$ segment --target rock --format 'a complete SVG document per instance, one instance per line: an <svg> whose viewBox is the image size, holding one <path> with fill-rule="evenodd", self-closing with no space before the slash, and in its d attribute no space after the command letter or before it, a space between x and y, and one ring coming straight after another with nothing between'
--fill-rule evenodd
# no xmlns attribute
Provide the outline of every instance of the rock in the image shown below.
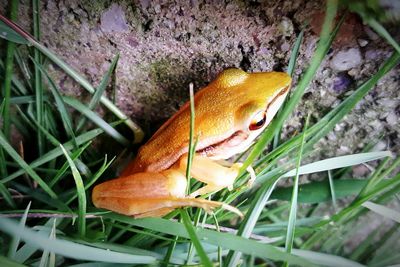
<svg viewBox="0 0 400 267"><path fill-rule="evenodd" d="M350 48L350 49L343 51L343 50L336 53L332 59L330 64L331 68L337 71L346 71L351 69L361 64L362 60L361 51L357 48Z"/></svg>
<svg viewBox="0 0 400 267"><path fill-rule="evenodd" d="M392 125L392 126L397 124L398 122L398 116L394 113L396 112L390 112L386 118L387 123L390 125Z"/></svg>
<svg viewBox="0 0 400 267"><path fill-rule="evenodd" d="M334 78L333 83L333 90L337 93L341 93L347 89L352 82L352 80L350 76L346 73L344 72L340 72L337 77Z"/></svg>
<svg viewBox="0 0 400 267"><path fill-rule="evenodd" d="M112 4L111 7L102 14L100 19L101 23L100 27L101 27L102 31L107 33L112 32L123 32L128 30L128 26L125 19L125 15L123 10L122 7L116 4Z"/></svg>
<svg viewBox="0 0 400 267"><path fill-rule="evenodd" d="M364 39L358 39L357 41L360 46L361 47L365 47L368 43L368 41Z"/></svg>

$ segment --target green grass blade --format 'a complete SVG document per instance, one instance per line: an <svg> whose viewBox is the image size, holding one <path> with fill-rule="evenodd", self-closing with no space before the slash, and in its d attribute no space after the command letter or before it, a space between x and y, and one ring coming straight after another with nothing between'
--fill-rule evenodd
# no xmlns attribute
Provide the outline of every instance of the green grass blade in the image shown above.
<svg viewBox="0 0 400 267"><path fill-rule="evenodd" d="M325 181L316 181L301 185L299 187L298 203L307 203L309 204L318 203L331 200L331 188L329 184ZM367 183L367 180L351 179L343 179L341 180L333 180L334 187L335 193L337 199L353 195L357 195L361 190ZM271 196L271 199L275 199L284 200L290 201L292 192L292 187L283 187L275 189Z"/></svg>
<svg viewBox="0 0 400 267"><path fill-rule="evenodd" d="M51 161L60 156L64 154L63 153L60 147L57 147L30 163L29 168L33 169ZM75 139L78 146L83 144L95 138L104 132L102 129L94 129L79 136ZM1 183L5 183L10 181L18 177L26 172L25 168L21 168L23 169L17 171L1 180ZM63 144L64 148L68 150L72 149L74 147L72 139L71 140ZM1 134L0 139L1 141Z"/></svg>
<svg viewBox="0 0 400 267"><path fill-rule="evenodd" d="M68 135L68 137L75 141L75 135L73 130L72 121L72 120L69 115L70 114L67 110L64 104L63 98L60 93L56 85L52 79L48 74L46 70L42 67L40 63L38 63L35 59L31 58L33 63L38 69L47 79L50 86L49 85L50 91L51 91L56 102L59 113L63 123L64 127L65 130Z"/></svg>
<svg viewBox="0 0 400 267"><path fill-rule="evenodd" d="M29 244L24 244L17 252L15 257L17 262L22 263L23 263L29 259L38 249L35 247L28 245ZM51 226L60 224L62 221L62 219L51 218L43 225L41 225L41 227L37 232L37 234L39 234L43 236L48 236L51 230Z"/></svg>
<svg viewBox="0 0 400 267"><path fill-rule="evenodd" d="M287 253L271 245L259 243L259 242L231 234L213 231L208 229L196 228L196 233L200 241L236 251L240 251L244 253L254 255L263 259L270 259L278 261L287 261L294 265L307 266L313 266L313 264L307 260ZM122 222L167 234L178 236L185 238L190 238L185 227L181 223L159 218L132 219L131 217L110 213L102 216L104 217L116 220Z"/></svg>
<svg viewBox="0 0 400 267"><path fill-rule="evenodd" d="M332 255L324 253L319 253L311 251L301 250L297 249L293 249L293 254L296 255L306 258L312 262L319 265L320 266L327 266L338 267L336 266L345 267L359 267L366 266L356 262L334 255Z"/></svg>
<svg viewBox="0 0 400 267"><path fill-rule="evenodd" d="M47 194L53 198L57 198L57 196L53 190L44 182L30 166L26 163L12 147L7 141L3 133L0 130L0 145L14 160L24 171L30 175Z"/></svg>
<svg viewBox="0 0 400 267"><path fill-rule="evenodd" d="M287 73L292 77L293 77L294 71L296 66L297 58L299 54L300 47L303 40L304 34L304 30L302 30L299 34L297 38L293 48L291 52L291 54L288 65ZM273 144L273 148L275 148L279 145L280 141L280 137L282 128L281 126L276 132L274 138ZM288 96L285 100L283 104L280 109L281 110L285 109L285 107L290 96ZM278 115L280 112L282 111L278 111Z"/></svg>
<svg viewBox="0 0 400 267"><path fill-rule="evenodd" d="M27 266L16 262L12 260L1 255L0 256L0 266L15 267L27 267Z"/></svg>
<svg viewBox="0 0 400 267"><path fill-rule="evenodd" d="M13 237L10 244L8 254L8 258L12 259L16 259L15 257L20 241L20 236L17 234L13 236ZM19 227L22 229L24 228L26 223L27 217L31 204L31 202L29 202L20 221Z"/></svg>
<svg viewBox="0 0 400 267"><path fill-rule="evenodd" d="M388 208L382 205L368 201L364 203L361 205L376 213L380 215L395 221L398 223L400 223L400 212L398 212L393 209Z"/></svg>
<svg viewBox="0 0 400 267"><path fill-rule="evenodd" d="M126 253L122 253L104 249L99 249L91 246L83 245L70 241L57 239L51 240L40 234L36 233L26 227L21 231L18 225L12 220L5 218L0 218L0 223L2 226L0 231L13 235L18 233L21 235L21 239L25 241L29 245L37 247L43 250L47 250L69 258L90 261L110 262L114 263L147 264L153 263L157 260L153 257L149 256L135 255Z"/></svg>
<svg viewBox="0 0 400 267"><path fill-rule="evenodd" d="M99 127L103 129L106 133L116 140L116 141L125 146L129 146L131 142L116 130L109 124L100 117L94 112L77 100L73 98L69 97L63 97L64 102L68 104L70 106L82 113L84 115L95 124Z"/></svg>
<svg viewBox="0 0 400 267"><path fill-rule="evenodd" d="M78 217L78 232L81 237L84 237L86 233L86 218L85 220L86 212L86 196L84 187L82 179L80 174L75 164L70 157L68 153L62 145L60 143L60 146L64 154L68 161L68 163L71 169L74 180L76 185L78 198L78 210L79 208Z"/></svg>
<svg viewBox="0 0 400 267"><path fill-rule="evenodd" d="M1 183L0 184L0 193L5 201L11 208L15 209L16 207L15 201L13 199L9 191L5 185ZM4 160L1 158L0 156L0 160ZM4 162L5 164L5 161Z"/></svg>
<svg viewBox="0 0 400 267"><path fill-rule="evenodd" d="M29 41L24 38L19 34L6 25L3 21L0 21L0 38L2 38L8 41L20 44L23 44L28 45L29 43Z"/></svg>
<svg viewBox="0 0 400 267"><path fill-rule="evenodd" d="M89 182L88 181L84 188L86 190L87 190L97 181L104 172L105 170L109 168L109 167L113 162L115 158L115 157L112 159L107 163L107 155L106 155L102 166L99 169L93 176ZM75 193L73 196L66 201L67 204L71 203L77 196Z"/></svg>
<svg viewBox="0 0 400 267"><path fill-rule="evenodd" d="M97 106L105 90L106 89L112 74L113 74L117 65L117 63L119 59L119 54L117 54L111 63L109 68L106 74L102 79L88 106L89 109L92 110ZM82 117L79 121L77 125L77 131L79 132L82 128L84 125L85 121L85 117Z"/></svg>
<svg viewBox="0 0 400 267"><path fill-rule="evenodd" d="M189 237L194 245L203 265L208 267L212 267L213 265L209 258L208 257L203 247L200 242L195 230L195 229L192 224L186 210L181 210L181 217L184 225L187 231Z"/></svg>
<svg viewBox="0 0 400 267"><path fill-rule="evenodd" d="M328 174L329 186L332 200L332 204L335 211L336 213L337 209L337 201L335 189L334 184L333 178L330 170L328 170Z"/></svg>
<svg viewBox="0 0 400 267"><path fill-rule="evenodd" d="M51 187L53 187L61 178L65 173L67 170L69 166L69 163L67 159L66 161L62 166L57 172L55 176L52 178L48 184ZM77 160L83 152L91 143L90 141L82 147L78 148L77 150L73 151L71 156L70 156L73 161ZM58 145L60 145L59 143Z"/></svg>
<svg viewBox="0 0 400 267"><path fill-rule="evenodd" d="M195 130L195 113L194 98L193 85L191 82L189 86L190 106L190 125L189 138L188 155L186 173L187 183L186 194L189 195L190 193L190 186L191 174L190 176L193 159L195 152L195 148L196 144L193 141Z"/></svg>
<svg viewBox="0 0 400 267"><path fill-rule="evenodd" d="M302 133L301 144L297 160L296 167L296 173L294 179L291 203L289 214L288 224L285 244L285 248L286 252L291 253L293 246L294 239L295 235L295 229L297 213L297 200L298 196L299 174L299 170L303 154L303 150L305 141L305 132L308 128L309 116L308 114L306 121L303 134ZM289 266L288 262L285 262L284 266Z"/></svg>
<svg viewBox="0 0 400 267"><path fill-rule="evenodd" d="M355 154L331 158L304 165L299 168L300 175L331 170L361 164L366 162L380 159L386 157L393 157L392 153L389 151L379 151L377 152L371 152ZM296 168L282 175L285 177L290 177L296 174Z"/></svg>

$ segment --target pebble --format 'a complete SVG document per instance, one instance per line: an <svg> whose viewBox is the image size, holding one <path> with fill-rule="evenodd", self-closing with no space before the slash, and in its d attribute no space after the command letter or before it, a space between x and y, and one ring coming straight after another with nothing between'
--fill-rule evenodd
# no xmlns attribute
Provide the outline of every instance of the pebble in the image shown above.
<svg viewBox="0 0 400 267"><path fill-rule="evenodd" d="M330 64L331 68L337 71L346 71L351 69L361 64L362 60L361 51L357 48L351 48L349 49L344 51L344 50L337 52L332 59Z"/></svg>
<svg viewBox="0 0 400 267"><path fill-rule="evenodd" d="M347 89L350 85L352 82L352 80L350 76L345 72L342 72L338 74L338 76L333 79L333 90L337 93L341 93Z"/></svg>
<svg viewBox="0 0 400 267"><path fill-rule="evenodd" d="M103 32L123 32L129 29L125 19L125 15L123 10L122 7L116 4L112 4L110 8L103 13L100 20L101 21L100 26Z"/></svg>
<svg viewBox="0 0 400 267"><path fill-rule="evenodd" d="M359 47L365 47L368 43L368 41L364 39L359 39L357 40L359 45L361 46Z"/></svg>
<svg viewBox="0 0 400 267"><path fill-rule="evenodd" d="M394 113L396 112L390 112L386 118L387 123L390 125L396 125L398 122L398 116Z"/></svg>

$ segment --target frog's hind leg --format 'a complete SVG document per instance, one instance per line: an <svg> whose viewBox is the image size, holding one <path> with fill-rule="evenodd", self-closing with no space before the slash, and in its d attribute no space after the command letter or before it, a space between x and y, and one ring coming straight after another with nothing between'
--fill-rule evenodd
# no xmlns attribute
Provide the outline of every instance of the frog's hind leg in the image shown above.
<svg viewBox="0 0 400 267"><path fill-rule="evenodd" d="M141 204L155 209L134 215L135 218L154 217L161 217L167 214L177 208L188 207L195 207L204 209L207 213L211 213L214 209L220 207L235 213L242 217L243 215L238 209L231 206L222 202L212 201L204 199L198 198L164 198L157 201L151 200L145 200L141 202Z"/></svg>
<svg viewBox="0 0 400 267"><path fill-rule="evenodd" d="M159 209L158 209L146 212L139 214L133 216L136 218L155 217L162 217L166 215L174 210L173 208L161 208Z"/></svg>

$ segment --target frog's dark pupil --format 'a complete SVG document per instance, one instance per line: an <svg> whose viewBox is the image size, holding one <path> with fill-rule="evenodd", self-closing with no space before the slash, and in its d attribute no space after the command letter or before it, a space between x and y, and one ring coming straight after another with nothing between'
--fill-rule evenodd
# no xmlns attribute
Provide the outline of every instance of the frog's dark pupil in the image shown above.
<svg viewBox="0 0 400 267"><path fill-rule="evenodd" d="M264 118L256 123L256 126L262 126L264 124L265 120L265 115Z"/></svg>
<svg viewBox="0 0 400 267"><path fill-rule="evenodd" d="M254 122L250 125L249 129L250 127L250 130L256 130L260 128L265 124L266 119L266 115L264 112L262 119L256 122Z"/></svg>

